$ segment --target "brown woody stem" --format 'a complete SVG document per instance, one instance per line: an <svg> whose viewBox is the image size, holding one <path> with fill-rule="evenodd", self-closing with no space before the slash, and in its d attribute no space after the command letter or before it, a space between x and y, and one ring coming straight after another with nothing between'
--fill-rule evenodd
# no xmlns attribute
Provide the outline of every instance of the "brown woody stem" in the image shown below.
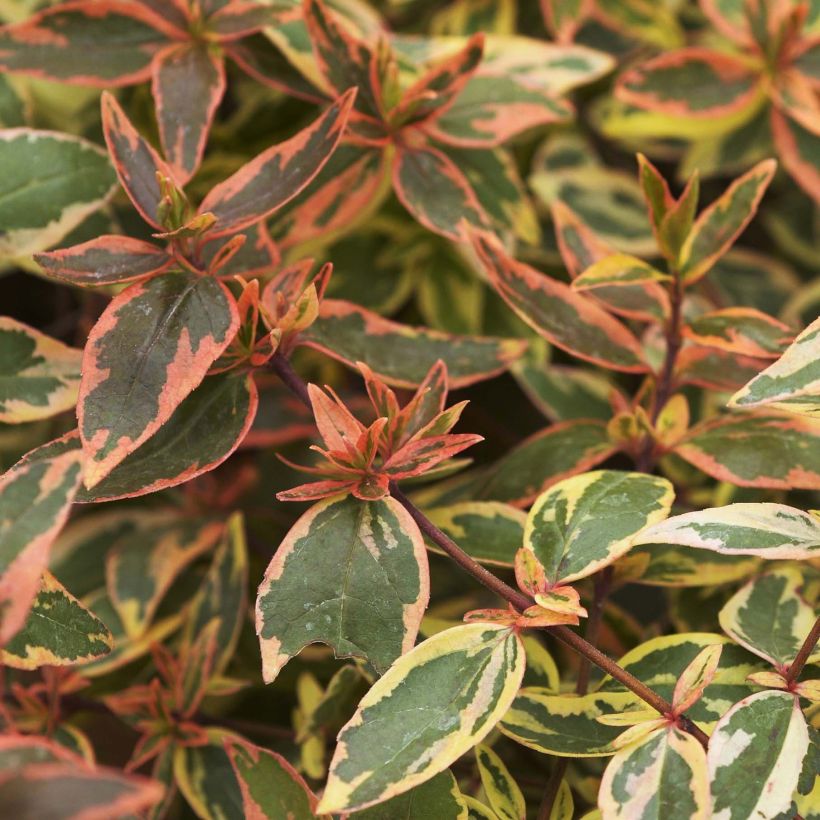
<svg viewBox="0 0 820 820"><path fill-rule="evenodd" d="M809 657L820 639L820 618L818 618L805 640L789 669L786 674L786 678L787 682L791 683L797 680L801 673Z"/></svg>
<svg viewBox="0 0 820 820"><path fill-rule="evenodd" d="M534 603L530 598L507 584L469 556L448 536L430 521L412 502L395 483L390 483L390 494L408 511L424 534L438 545L450 558L475 579L509 603L517 610L523 611ZM662 714L671 714L672 705L624 669L582 637L565 626L547 627L550 633L618 681ZM289 389L309 407L311 407L306 384L298 375L285 357L277 353L271 358L271 366ZM705 748L708 744L708 736L690 721L688 730Z"/></svg>

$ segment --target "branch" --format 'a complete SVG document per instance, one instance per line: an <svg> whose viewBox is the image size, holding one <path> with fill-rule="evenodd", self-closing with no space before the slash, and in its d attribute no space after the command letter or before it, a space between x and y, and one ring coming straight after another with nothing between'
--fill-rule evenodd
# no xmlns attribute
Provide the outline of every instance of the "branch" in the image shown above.
<svg viewBox="0 0 820 820"><path fill-rule="evenodd" d="M456 563L476 580L512 605L516 610L523 611L534 603L530 598L507 584L469 556L450 538L429 520L413 503L395 483L390 483L390 494L408 511L424 534L433 541ZM671 714L672 705L579 635L565 626L547 627L550 633L624 685L661 714ZM286 358L278 352L271 358L271 366L295 395L310 407L306 384L295 372ZM687 730L706 748L709 737L691 722Z"/></svg>
<svg viewBox="0 0 820 820"><path fill-rule="evenodd" d="M789 684L796 681L803 669L809 657L812 653L820 637L820 618L818 618L805 640L789 669L786 674L786 679Z"/></svg>

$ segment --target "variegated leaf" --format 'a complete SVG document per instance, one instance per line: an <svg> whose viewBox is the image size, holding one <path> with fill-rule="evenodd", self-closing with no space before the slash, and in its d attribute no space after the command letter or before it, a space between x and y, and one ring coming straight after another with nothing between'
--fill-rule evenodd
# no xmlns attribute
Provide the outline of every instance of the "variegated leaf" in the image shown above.
<svg viewBox="0 0 820 820"><path fill-rule="evenodd" d="M4 665L19 669L34 669L43 666L70 666L86 663L109 653L113 645L113 637L105 625L72 595L50 573L44 572L34 601L22 627L0 650L0 659Z"/></svg>
<svg viewBox="0 0 820 820"><path fill-rule="evenodd" d="M627 286L641 283L665 280L671 278L639 258L626 254L614 254L592 264L574 279L572 285L575 290L584 291L609 286Z"/></svg>
<svg viewBox="0 0 820 820"><path fill-rule="evenodd" d="M254 420L258 404L258 393L252 376L237 370L208 377L183 400L170 417L150 439L131 453L104 478L90 489L81 488L76 498L78 502L105 501L138 496L163 490L191 480L215 468L229 457L244 440Z"/></svg>
<svg viewBox="0 0 820 820"><path fill-rule="evenodd" d="M0 422L7 424L28 422L51 417L72 408L76 403L78 393L82 352L46 336L35 329L8 317L0 317Z"/></svg>
<svg viewBox="0 0 820 820"><path fill-rule="evenodd" d="M222 528L218 523L192 520L181 523L171 523L148 531L140 530L119 539L108 552L106 563L106 579L109 596L119 616L127 636L133 638L141 636L149 625L163 597L175 579L190 562L214 547Z"/></svg>
<svg viewBox="0 0 820 820"><path fill-rule="evenodd" d="M128 636L117 612L103 588L85 598L84 602L106 626L113 636L113 648L109 653L84 665L82 672L85 677L93 678L102 676L124 667L149 654L153 646L162 642L179 629L182 619L182 613L178 612L157 619L141 636L134 638Z"/></svg>
<svg viewBox="0 0 820 820"><path fill-rule="evenodd" d="M100 286L130 282L164 272L173 264L173 260L164 250L153 244L129 237L113 235L105 235L72 247L36 255L35 258L47 275L76 286Z"/></svg>
<svg viewBox="0 0 820 820"><path fill-rule="evenodd" d="M699 345L706 347L716 347L733 353L760 358L775 358L783 352L784 348L792 339L792 332L788 326L762 312L752 308L728 308L704 314L688 321L683 327L683 335Z"/></svg>
<svg viewBox="0 0 820 820"><path fill-rule="evenodd" d="M504 734L527 747L546 754L568 757L592 757L613 755L616 751L615 741L623 730L623 726L610 726L598 721L597 717L636 710L643 703L632 692L611 692L582 695L558 694L538 686L522 689L505 715L500 728Z"/></svg>
<svg viewBox="0 0 820 820"><path fill-rule="evenodd" d="M463 172L485 211L493 222L496 232L505 235L507 231L529 244L537 245L540 241L541 232L534 206L519 174L515 159L509 150L501 148L483 150L445 146L445 153ZM472 281L481 286L471 268Z"/></svg>
<svg viewBox="0 0 820 820"><path fill-rule="evenodd" d="M224 671L233 654L246 613L248 558L242 514L236 511L227 521L224 532L214 554L211 565L191 604L186 617L184 639L189 644L215 619L220 622L216 636L216 655L213 665L213 673L218 674Z"/></svg>
<svg viewBox="0 0 820 820"><path fill-rule="evenodd" d="M223 58L206 44L192 41L187 43L170 45L157 55L152 65L152 91L156 106L160 137L164 153L180 184L186 182L199 167L212 121L224 93L226 84Z"/></svg>
<svg viewBox="0 0 820 820"><path fill-rule="evenodd" d="M558 481L589 469L610 457L615 451L603 422L579 420L557 424L535 434L514 448L486 473L486 478L479 483L478 498L509 503L517 507L524 507L534 500L539 494Z"/></svg>
<svg viewBox="0 0 820 820"><path fill-rule="evenodd" d="M156 28L163 22L137 4L112 1L74 0L47 9L20 23L0 28L0 66L6 72L22 72L59 82L106 87L137 83L148 79L151 60L159 48L167 42L167 33Z"/></svg>
<svg viewBox="0 0 820 820"><path fill-rule="evenodd" d="M325 792L317 811L334 812L357 810L383 801L424 782L448 766L487 735L508 708L518 690L524 671L524 650L517 635L508 628L484 624L467 624L440 632L397 660L361 701L356 713L340 732Z"/></svg>
<svg viewBox="0 0 820 820"><path fill-rule="evenodd" d="M762 92L759 75L740 59L700 47L692 47L667 53L645 62L621 75L616 86L617 97L631 105L666 115L706 119L730 116L751 107Z"/></svg>
<svg viewBox="0 0 820 820"><path fill-rule="evenodd" d="M315 57L326 86L331 94L341 94L351 87L359 88L355 107L368 117L378 120L382 116L383 106L378 74L377 54L366 42L355 37L333 11L321 0L307 0L304 4L304 18Z"/></svg>
<svg viewBox="0 0 820 820"><path fill-rule="evenodd" d="M475 749L476 760L479 773L486 797L491 807L501 820L526 820L526 806L523 794L503 761L493 749L484 744L479 744Z"/></svg>
<svg viewBox="0 0 820 820"><path fill-rule="evenodd" d="M165 230L159 212L159 208L163 195L159 178L174 180L174 172L159 156L155 150L139 133L114 97L105 91L101 98L102 121L103 131L110 156L122 185L134 206L146 222L157 230Z"/></svg>
<svg viewBox="0 0 820 820"><path fill-rule="evenodd" d="M818 145L820 138L791 118L779 111L777 107L771 107L771 129L776 149L785 169L796 183L816 202L820 200L820 160L818 160Z"/></svg>
<svg viewBox="0 0 820 820"><path fill-rule="evenodd" d="M0 802L5 812L13 812L15 816L36 818L57 817L67 820L78 820L82 818L138 816L159 802L163 795L163 786L160 782L139 775L125 774L119 769L101 766L93 766L78 756L56 751L57 744L46 740L27 736L26 745L6 746L11 753L11 766L0 765Z"/></svg>
<svg viewBox="0 0 820 820"><path fill-rule="evenodd" d="M804 583L803 575L796 567L788 565L772 569L752 580L732 596L720 612L719 618L722 629L735 641L753 653L769 661L780 671L786 672L813 626L816 616L814 610L802 595ZM820 651L816 650L809 660L820 660Z"/></svg>
<svg viewBox="0 0 820 820"><path fill-rule="evenodd" d="M642 532L636 540L636 544L657 542L710 550L727 555L747 555L770 559L786 559L799 560L815 557L820 551L820 518L786 505L765 502L755 503L746 502L696 511L672 517Z"/></svg>
<svg viewBox="0 0 820 820"><path fill-rule="evenodd" d="M646 527L663 519L668 515L674 496L673 486L665 479L649 475L616 471L594 471L563 480L549 489L538 498L529 513L523 542L544 568L548 581L552 584L567 583L587 576L610 564L629 550L637 534Z"/></svg>
<svg viewBox="0 0 820 820"><path fill-rule="evenodd" d="M691 735L673 726L652 735L642 743L623 749L611 760L604 773L598 797L598 803L603 820L664 820L671 817L684 817L690 820L707 820L711 818L706 754L701 744Z"/></svg>
<svg viewBox="0 0 820 820"><path fill-rule="evenodd" d="M368 365L375 374L391 386L411 388L420 385L431 368L440 358L447 365L449 386L453 389L466 386L502 373L523 351L526 343L518 340L454 335L420 327L413 327L388 320L355 304L341 300L323 299L319 317L300 337L300 341L318 349L352 367L360 361Z"/></svg>
<svg viewBox="0 0 820 820"><path fill-rule="evenodd" d="M492 74L480 72L469 80L453 102L435 121L429 129L435 138L447 144L471 148L494 147L502 144L517 134L534 127L569 120L574 113L571 105L537 86L528 84L515 74Z"/></svg>
<svg viewBox="0 0 820 820"><path fill-rule="evenodd" d="M764 487L778 489L820 489L820 418L760 412L741 415L730 415L711 419L692 428L687 435L675 449L675 453L714 478L742 486Z"/></svg>
<svg viewBox="0 0 820 820"><path fill-rule="evenodd" d="M244 820L243 793L229 754L230 744L244 742L237 735L218 728L206 729L206 742L200 745L190 746L175 744L173 754L173 767L174 779L183 796L198 818L205 820Z"/></svg>
<svg viewBox="0 0 820 820"><path fill-rule="evenodd" d="M376 209L389 189L386 172L385 152L380 148L343 143L336 150L308 188L277 212L272 229L284 246L292 246L318 237L327 238L343 232L347 233Z"/></svg>
<svg viewBox="0 0 820 820"><path fill-rule="evenodd" d="M731 184L725 193L699 215L680 252L681 269L685 281L691 283L700 279L729 248L755 215L759 204L776 171L777 163L771 159L761 162Z"/></svg>
<svg viewBox="0 0 820 820"><path fill-rule="evenodd" d="M736 555L726 555L715 552L708 555L671 544L654 543L633 547L630 551L630 560L634 560L639 574L625 573L630 581L642 584L675 587L687 587L710 586L732 582L749 576L760 566L759 559ZM642 534L638 540L644 540Z"/></svg>
<svg viewBox="0 0 820 820"><path fill-rule="evenodd" d="M470 820L466 801L459 789L456 779L449 770L445 770L423 783L387 801L355 813L356 820L394 820L398 818L405 820L427 820L432 817L438 820Z"/></svg>
<svg viewBox="0 0 820 820"><path fill-rule="evenodd" d="M639 372L647 369L639 344L628 329L596 304L564 283L544 275L507 255L500 243L488 234L473 232L471 236L472 244L493 285L516 313L535 330L551 343L580 358L618 370Z"/></svg>
<svg viewBox="0 0 820 820"><path fill-rule="evenodd" d="M309 644L318 641L331 645L337 657L363 657L381 674L399 657L412 648L430 594L426 550L417 525L400 504L391 498L370 502L338 496L313 506L293 526L269 565L257 596L256 615L266 683L274 680L285 663Z"/></svg>
<svg viewBox="0 0 820 820"><path fill-rule="evenodd" d="M426 517L459 544L460 548L477 561L485 564L510 567L514 565L515 554L522 545L526 513L507 504L491 501L464 501L426 510ZM440 548L431 543L428 548L438 553Z"/></svg>
<svg viewBox="0 0 820 820"><path fill-rule="evenodd" d="M84 479L88 489L98 483L132 452L159 430L189 393L200 383L211 365L227 347L239 326L235 301L224 285L210 277L201 277L189 272L165 273L146 282L133 284L110 303L90 333L85 351L78 414L79 427L86 456Z"/></svg>
<svg viewBox="0 0 820 820"><path fill-rule="evenodd" d="M729 703L735 703L754 691L754 685L747 679L750 674L767 668L765 664L721 635L701 632L684 633L653 638L637 646L619 659L618 664L670 702L678 681L702 650L718 645L722 646L719 662L714 676L699 699L689 707L685 714L707 732L724 713ZM599 687L599 695L608 692L629 692L622 683L606 674Z"/></svg>
<svg viewBox="0 0 820 820"><path fill-rule="evenodd" d="M396 152L392 168L393 185L397 196L404 206L417 221L430 230L454 240L463 239L464 224L486 229L491 227L491 221L466 177L456 164L443 152L431 146L422 145L417 147L402 146Z"/></svg>
<svg viewBox="0 0 820 820"><path fill-rule="evenodd" d="M244 817L259 820L280 820L285 817L294 820L312 820L315 816L317 799L300 775L286 759L279 754L236 737L227 737L225 741L225 749L242 794Z"/></svg>
<svg viewBox="0 0 820 820"><path fill-rule="evenodd" d="M740 408L766 406L799 414L820 415L820 317L803 331L777 361L756 376L730 399L729 405Z"/></svg>
<svg viewBox="0 0 820 820"><path fill-rule="evenodd" d="M687 666L681 674L676 683L672 699L672 703L675 714L681 714L691 707L702 695L705 689L713 680L716 674L723 648L721 644L714 644L703 649Z"/></svg>
<svg viewBox="0 0 820 820"><path fill-rule="evenodd" d="M88 141L68 134L24 128L0 129L0 224L3 230L0 236L0 255L15 257L41 252L55 245L87 217L102 207L114 192L116 182L113 170L103 150Z"/></svg>
<svg viewBox="0 0 820 820"><path fill-rule="evenodd" d="M312 123L289 139L264 151L223 182L213 187L200 205L199 214L212 213L217 220L211 236L219 236L235 232L268 216L299 194L321 170L336 148L343 133L355 96L355 90L350 90L343 95Z"/></svg>
<svg viewBox="0 0 820 820"><path fill-rule="evenodd" d="M808 729L797 697L789 693L777 691L763 691L748 697L735 704L719 721L710 738L708 758L713 817L728 820L743 820L750 817L770 820L789 810L801 769L801 765L809 744Z"/></svg>
<svg viewBox="0 0 820 820"><path fill-rule="evenodd" d="M4 646L23 624L39 587L41 575L47 565L51 545L66 520L72 501L81 479L81 451L77 448L56 449L53 442L32 451L0 478L0 646Z"/></svg>

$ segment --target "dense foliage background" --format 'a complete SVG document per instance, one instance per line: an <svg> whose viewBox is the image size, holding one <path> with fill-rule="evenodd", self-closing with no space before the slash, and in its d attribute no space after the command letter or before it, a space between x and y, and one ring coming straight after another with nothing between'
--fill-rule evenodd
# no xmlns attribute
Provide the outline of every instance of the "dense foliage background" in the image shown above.
<svg viewBox="0 0 820 820"><path fill-rule="evenodd" d="M818 635L820 440L820 3L788 0L259 0L0 0L0 401L0 816L409 819L820 818Z"/></svg>

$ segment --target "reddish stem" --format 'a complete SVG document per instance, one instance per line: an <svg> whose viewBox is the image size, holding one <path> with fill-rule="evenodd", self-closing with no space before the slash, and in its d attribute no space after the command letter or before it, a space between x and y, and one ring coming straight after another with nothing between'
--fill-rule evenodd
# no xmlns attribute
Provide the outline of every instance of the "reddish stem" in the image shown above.
<svg viewBox="0 0 820 820"><path fill-rule="evenodd" d="M820 638L820 618L818 618L809 633L785 676L788 683L792 683L797 680Z"/></svg>

